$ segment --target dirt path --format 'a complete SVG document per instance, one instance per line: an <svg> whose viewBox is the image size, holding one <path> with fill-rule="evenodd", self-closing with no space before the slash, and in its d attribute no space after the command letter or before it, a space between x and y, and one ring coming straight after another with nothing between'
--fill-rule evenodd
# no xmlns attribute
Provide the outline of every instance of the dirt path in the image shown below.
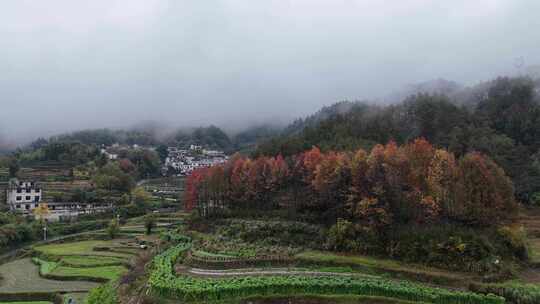
<svg viewBox="0 0 540 304"><path fill-rule="evenodd" d="M34 292L81 292L89 290L100 285L99 283L79 281L59 281L46 279L39 276L38 270L38 266L34 265L29 258L26 258L0 265L0 275L3 279L0 283L0 293Z"/></svg>
<svg viewBox="0 0 540 304"><path fill-rule="evenodd" d="M282 268L262 268L240 269L218 270L213 270L194 268L177 268L177 272L191 274L191 275L207 277L220 277L243 276L286 275L322 276L350 276L373 277L377 277L375 276L358 273L349 273L327 272Z"/></svg>

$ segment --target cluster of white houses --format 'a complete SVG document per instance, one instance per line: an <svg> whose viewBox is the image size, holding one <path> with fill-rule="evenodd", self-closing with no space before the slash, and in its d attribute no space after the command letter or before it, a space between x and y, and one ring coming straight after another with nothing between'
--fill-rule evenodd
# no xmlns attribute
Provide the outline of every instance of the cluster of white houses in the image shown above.
<svg viewBox="0 0 540 304"><path fill-rule="evenodd" d="M191 145L189 149L181 149L174 147L168 147L168 156L165 161L163 171L166 172L171 168L180 175L187 175L197 168L201 168L208 167L226 162L228 157L224 152L215 150L207 150L202 148L201 146Z"/></svg>
<svg viewBox="0 0 540 304"><path fill-rule="evenodd" d="M43 190L38 183L30 181L21 181L14 179L9 182L7 193L7 203L11 211L27 216L39 217L49 221L56 221L69 219L81 215L98 213L107 211L112 208L112 204L71 202L46 202L42 200L43 196ZM34 210L41 206L46 211L39 214L35 214Z"/></svg>

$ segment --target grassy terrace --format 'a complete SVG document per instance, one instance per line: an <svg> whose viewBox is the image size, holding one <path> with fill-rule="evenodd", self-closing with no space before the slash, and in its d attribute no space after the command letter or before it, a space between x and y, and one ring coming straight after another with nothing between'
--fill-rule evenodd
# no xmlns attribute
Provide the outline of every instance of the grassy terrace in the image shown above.
<svg viewBox="0 0 540 304"><path fill-rule="evenodd" d="M43 259L34 258L34 262L40 265L40 271L41 275L67 278L79 279L83 278L94 279L94 278L107 280L114 280L121 276L127 269L126 267L117 265L109 266L81 267L77 267L63 266L63 262L56 262L41 260Z"/></svg>
<svg viewBox="0 0 540 304"><path fill-rule="evenodd" d="M341 255L329 252L311 251L298 253L295 257L301 264L327 266L330 270L337 266L337 269L349 269L374 274L388 273L394 275L403 276L408 278L411 277L416 279L433 281L437 283L448 284L456 283L463 284L473 278L469 275L416 265L409 265L392 260L382 259L373 257L353 255Z"/></svg>
<svg viewBox="0 0 540 304"><path fill-rule="evenodd" d="M119 241L81 241L72 243L54 244L35 247L35 250L41 254L41 258L34 258L34 262L40 265L40 270L41 274L51 278L62 278L68 280L71 278L75 280L94 279L106 281L118 279L127 269L124 265L131 256L137 252L137 248L127 247ZM118 250L123 252L115 252L110 250Z"/></svg>
<svg viewBox="0 0 540 304"><path fill-rule="evenodd" d="M52 244L34 247L35 250L46 255L63 256L73 255L74 256L86 256L84 255L98 256L111 257L128 258L132 256L132 254L123 252L103 251L97 251L93 248L100 247L111 247L118 246L108 241L91 240L89 241L84 241L72 243ZM132 251L130 250L121 250L124 251Z"/></svg>
<svg viewBox="0 0 540 304"><path fill-rule="evenodd" d="M90 267L107 266L111 266L120 265L124 263L126 259L116 257L96 256L64 256L61 260L63 264L72 266L81 267Z"/></svg>
<svg viewBox="0 0 540 304"><path fill-rule="evenodd" d="M53 270L52 274L68 278L71 277L81 277L100 278L108 280L114 280L120 277L123 273L127 271L127 268L123 266L114 266L92 267L87 267L81 268L60 266Z"/></svg>
<svg viewBox="0 0 540 304"><path fill-rule="evenodd" d="M43 278L39 276L38 266L32 263L31 259L21 259L1 265L0 266L0 275L3 279L0 285L0 293L12 293L35 292L64 292L87 291L98 286L98 283L81 281L60 281Z"/></svg>

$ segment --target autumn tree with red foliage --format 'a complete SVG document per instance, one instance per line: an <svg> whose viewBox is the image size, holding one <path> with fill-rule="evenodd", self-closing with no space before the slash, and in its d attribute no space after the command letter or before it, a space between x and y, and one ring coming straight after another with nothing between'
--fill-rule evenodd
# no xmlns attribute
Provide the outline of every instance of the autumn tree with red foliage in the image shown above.
<svg viewBox="0 0 540 304"><path fill-rule="evenodd" d="M185 183L184 202L184 208L189 211L193 210L199 205L198 202L200 198L200 194L199 192L202 181L205 179L206 169L197 169L192 172L187 178Z"/></svg>
<svg viewBox="0 0 540 304"><path fill-rule="evenodd" d="M324 153L315 147L301 154L285 159L280 156L251 159L235 156L224 165L196 171L187 179L185 198L187 209L196 209L204 216L208 216L245 211L262 212L286 208L292 213L305 212L314 221L335 223L339 217L379 231L395 223L402 224L414 223L420 225L445 221L456 221L479 225L489 225L495 221L507 218L515 209L512 184L501 168L488 158L478 153L467 154L461 160L456 160L453 154L441 149L437 149L424 139L419 139L400 147L394 142L374 146L370 152L359 150L353 153L331 152Z"/></svg>

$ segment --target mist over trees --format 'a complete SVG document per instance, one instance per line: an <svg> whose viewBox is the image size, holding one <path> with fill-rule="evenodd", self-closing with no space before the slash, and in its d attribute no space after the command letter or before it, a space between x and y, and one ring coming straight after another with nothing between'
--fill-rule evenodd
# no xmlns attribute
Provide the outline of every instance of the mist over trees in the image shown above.
<svg viewBox="0 0 540 304"><path fill-rule="evenodd" d="M392 140L402 145L421 136L437 147L445 148L459 157L474 151L488 155L507 172L514 182L516 195L520 200L528 202L538 200L540 191L540 168L538 164L538 156L540 152L540 105L538 101L538 82L528 78L497 78L499 79L454 93L452 98L441 94L431 94L421 93L410 96L399 104L384 106L374 105L363 102L342 102L326 108L306 119L297 121L290 125L282 135L259 145L254 155L280 155L287 156L297 154L316 146L323 151L337 150L342 151L360 148L369 149L379 143L386 143ZM350 110L341 111L344 106Z"/></svg>
<svg viewBox="0 0 540 304"><path fill-rule="evenodd" d="M255 145L280 134L282 128L271 125L257 125L243 129L242 131L232 135L228 134L220 128L213 125L207 127L185 128L167 132L163 131L159 132L154 128L140 128L128 130L97 129L83 130L53 136L47 139L41 137L33 141L21 149L21 151L34 151L46 147L49 149L55 145L81 145L110 146L114 144L127 145L152 146L175 146L187 148L191 145L199 145L209 149L223 150L228 153L233 153L236 151L242 150L247 153L251 152Z"/></svg>
<svg viewBox="0 0 540 304"><path fill-rule="evenodd" d="M20 161L67 161L75 163L83 163L96 157L99 146L117 143L126 145L161 146L157 160L165 158L165 146L188 147L192 145L200 145L208 149L222 150L229 154L240 151L246 154L272 156L281 155L285 157L303 152L317 146L323 151L348 151L360 148L370 149L377 144L393 141L399 144L405 144L417 138L424 138L438 148L445 148L459 157L474 151L489 155L513 180L517 199L526 202L536 202L540 200L540 113L539 96L540 80L524 77L513 78L501 77L470 87L463 87L453 82L440 79L412 86L410 92L415 92L399 103L384 105L361 101L354 102L344 101L326 107L303 119L297 119L284 129L271 125L255 125L235 134L229 134L216 126L186 128L165 132L154 125L127 130L96 129L79 131L54 136L48 139L39 138L18 152ZM155 164L138 170L144 174L156 174Z"/></svg>

